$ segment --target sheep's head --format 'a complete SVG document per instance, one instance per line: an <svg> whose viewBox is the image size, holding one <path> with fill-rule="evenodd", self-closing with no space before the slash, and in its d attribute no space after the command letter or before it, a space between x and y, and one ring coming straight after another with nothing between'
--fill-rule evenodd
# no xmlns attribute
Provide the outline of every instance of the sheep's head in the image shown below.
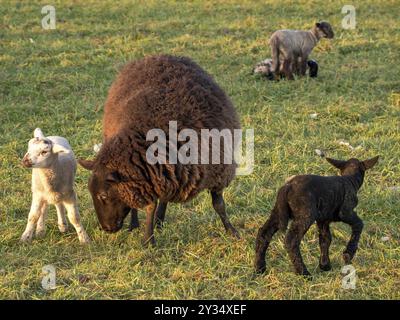
<svg viewBox="0 0 400 320"><path fill-rule="evenodd" d="M370 169L375 166L376 163L378 162L379 156L376 156L376 157L363 161L353 158L346 161L341 160L337 160L329 158L326 158L327 161L334 166L339 169L342 176L347 175L353 175L360 172L360 173L364 174L366 170Z"/></svg>
<svg viewBox="0 0 400 320"><path fill-rule="evenodd" d="M273 74L272 67L272 59L267 59L263 61L256 65L253 71L254 74L260 74L272 80L274 76Z"/></svg>
<svg viewBox="0 0 400 320"><path fill-rule="evenodd" d="M69 153L70 151L62 146L54 143L50 140L45 137L42 132L38 127L34 132L34 138L31 139L28 144L28 150L23 158L22 163L23 166L29 168L45 168L49 167L58 156L58 153Z"/></svg>
<svg viewBox="0 0 400 320"><path fill-rule="evenodd" d="M322 22L318 22L315 24L316 30L320 38L326 38L330 39L334 38L334 34L333 30L331 26L328 22L324 21L320 21Z"/></svg>
<svg viewBox="0 0 400 320"><path fill-rule="evenodd" d="M91 194L97 216L102 229L108 232L117 232L122 228L124 219L128 214L130 210L130 207L120 200L117 188L119 183L120 183L124 180L117 171L113 171L101 165L96 165L95 161L79 159L78 161L81 166L88 170L92 170L92 174L89 180L88 187Z"/></svg>

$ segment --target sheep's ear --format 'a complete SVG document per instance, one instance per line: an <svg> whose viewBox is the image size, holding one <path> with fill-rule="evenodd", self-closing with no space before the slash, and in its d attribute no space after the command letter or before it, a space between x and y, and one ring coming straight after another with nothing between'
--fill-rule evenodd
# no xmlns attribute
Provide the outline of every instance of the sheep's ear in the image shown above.
<svg viewBox="0 0 400 320"><path fill-rule="evenodd" d="M84 168L91 171L94 167L95 161L91 160L82 159L78 159L78 163Z"/></svg>
<svg viewBox="0 0 400 320"><path fill-rule="evenodd" d="M339 169L343 169L345 166L347 162L345 161L340 160L336 160L331 158L326 157L326 160L331 164L337 168Z"/></svg>
<svg viewBox="0 0 400 320"><path fill-rule="evenodd" d="M379 157L380 156L376 156L376 157L366 160L362 162L365 168L365 170L371 169L371 168L375 166L378 161Z"/></svg>
<svg viewBox="0 0 400 320"><path fill-rule="evenodd" d="M36 128L34 131L34 138L40 139L44 139L45 137L43 133L40 128Z"/></svg>
<svg viewBox="0 0 400 320"><path fill-rule="evenodd" d="M70 150L66 148L61 145L57 144L53 144L52 151L54 153L70 153Z"/></svg>
<svg viewBox="0 0 400 320"><path fill-rule="evenodd" d="M320 28L321 24L318 22L314 25L318 28Z"/></svg>

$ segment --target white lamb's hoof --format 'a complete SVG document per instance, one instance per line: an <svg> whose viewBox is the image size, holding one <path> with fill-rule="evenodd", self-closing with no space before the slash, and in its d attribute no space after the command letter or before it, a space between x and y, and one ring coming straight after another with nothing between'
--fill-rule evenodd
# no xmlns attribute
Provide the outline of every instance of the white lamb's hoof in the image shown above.
<svg viewBox="0 0 400 320"><path fill-rule="evenodd" d="M37 229L35 235L36 238L43 238L45 236L46 230L44 229Z"/></svg>
<svg viewBox="0 0 400 320"><path fill-rule="evenodd" d="M68 225L64 224L66 225L58 225L59 231L62 233L64 233L68 231Z"/></svg>
<svg viewBox="0 0 400 320"><path fill-rule="evenodd" d="M90 243L90 239L86 233L82 233L84 234L79 235L79 240L81 244L86 244Z"/></svg>
<svg viewBox="0 0 400 320"><path fill-rule="evenodd" d="M21 237L20 240L21 242L28 243L32 241L33 235L31 232L24 232Z"/></svg>

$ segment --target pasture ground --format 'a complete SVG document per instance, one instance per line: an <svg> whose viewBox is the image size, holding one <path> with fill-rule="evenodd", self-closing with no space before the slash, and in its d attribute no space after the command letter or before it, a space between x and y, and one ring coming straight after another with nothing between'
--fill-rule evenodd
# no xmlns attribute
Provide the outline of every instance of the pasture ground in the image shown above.
<svg viewBox="0 0 400 320"><path fill-rule="evenodd" d="M397 1L355 1L357 24L355 31L341 28L343 1L225 1L211 2L198 0L185 3L178 1L93 1L51 1L56 9L56 30L42 30L40 9L50 1L2 1L0 5L0 294L0 299L287 299L400 299L400 211L399 192L392 189L400 184L400 132L399 127L400 105L400 37ZM66 136L78 157L93 157L93 145L101 140L102 107L108 90L119 68L127 61L156 53L190 56L215 77L232 99L240 114L243 127L255 129L255 166L253 174L237 178L226 191L225 195L231 220L241 233L242 239L238 241L226 235L206 192L190 203L169 206L165 230L156 233L157 247L144 250L141 244L143 229L130 233L126 230L110 235L100 231L87 188L88 173L79 167L76 182L83 222L92 240L92 244L83 248L72 230L64 236L58 232L54 207L49 211L48 230L44 239L34 240L31 245L21 245L18 240L24 229L30 205L30 171L22 168L20 162L35 127L41 127L45 134ZM268 269L264 276L255 277L253 273L254 242L257 230L265 221L274 202L276 192L287 176L303 173L334 175L337 171L313 152L317 148L327 150L330 156L340 158L381 156L380 162L367 176L360 194L359 213L366 225L354 263L358 278L355 290L342 289L341 254L350 235L350 228L342 224L333 225L333 242L331 248L332 272L321 272L318 268L318 234L313 226L302 244L303 257L314 277L311 282L294 275L283 245L283 234L276 235L268 253ZM302 79L294 81L268 82L251 75L252 65L270 56L267 39L274 30L284 28L309 29L319 18L331 22L336 33L334 41L322 40L311 55L321 65L318 79ZM41 288L42 266L53 264L57 271L57 288L48 292ZM341 138L360 148L353 151L338 143ZM309 117L312 113L318 113L316 120Z"/></svg>

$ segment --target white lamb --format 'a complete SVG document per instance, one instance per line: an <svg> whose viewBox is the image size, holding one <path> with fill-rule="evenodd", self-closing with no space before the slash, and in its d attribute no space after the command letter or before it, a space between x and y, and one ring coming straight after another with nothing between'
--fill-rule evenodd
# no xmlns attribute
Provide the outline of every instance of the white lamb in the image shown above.
<svg viewBox="0 0 400 320"><path fill-rule="evenodd" d="M21 241L26 242L32 239L36 224L36 237L44 235L45 231L45 221L47 213L47 208L49 204L55 205L57 211L59 231L65 232L68 228L65 212L67 212L68 218L78 234L79 242L84 243L89 242L89 238L84 229L81 223L77 203L77 198L74 188L74 180L77 166L74 154L68 142L65 138L56 136L45 137L42 132L38 127L34 132L34 138L29 141L28 150L22 161L23 165L28 168L32 168L32 203L28 218L28 222L25 230L21 237Z"/></svg>

